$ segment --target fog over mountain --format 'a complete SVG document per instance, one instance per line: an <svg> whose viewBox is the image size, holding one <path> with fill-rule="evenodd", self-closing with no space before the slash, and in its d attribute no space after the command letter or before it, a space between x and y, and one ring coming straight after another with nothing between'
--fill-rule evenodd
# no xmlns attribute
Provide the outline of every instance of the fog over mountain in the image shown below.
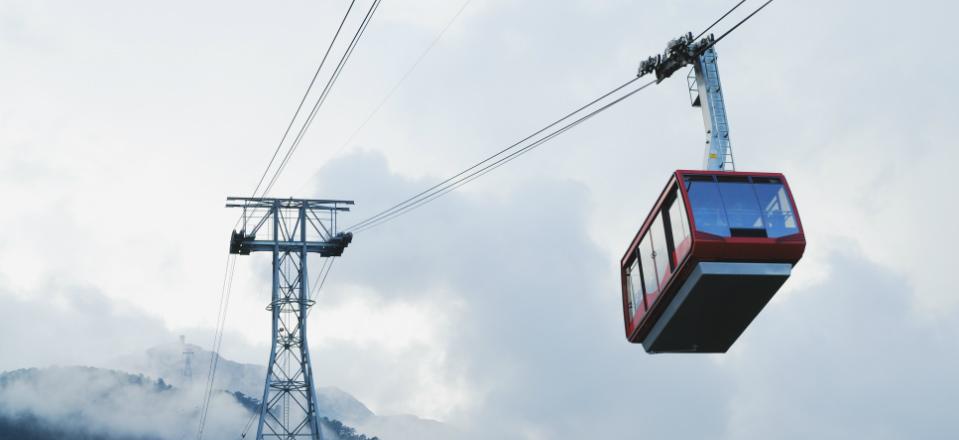
<svg viewBox="0 0 959 440"><path fill-rule="evenodd" d="M72 435L86 434L125 438L172 439L188 438L194 435L197 428L196 419L201 395L195 390L184 390L173 388L162 380L115 371L88 367L53 367L44 369L29 369L17 370L0 375L0 414L8 420L33 416L39 427L48 426ZM223 440L236 438L249 412L233 395L217 391L212 399L205 438Z"/></svg>
<svg viewBox="0 0 959 440"><path fill-rule="evenodd" d="M58 287L50 289L49 301L37 301L4 294L0 284L0 334L12 335L32 326L32 322L57 323L57 328L33 333L30 344L19 338L0 338L0 368L8 385L0 395L0 409L7 419L32 428L49 428L53 439L65 432L71 435L134 436L146 435L164 439L196 431L197 409L202 401L202 390L213 353L193 343L184 344L159 324L136 311L108 303L95 290ZM320 415L342 423L360 433L385 439L402 438L442 439L455 438L456 430L447 425L412 415L378 415L346 391L330 386L320 386L317 390ZM220 356L214 386L216 392L205 438L220 435L235 438L249 419L249 411L231 393L238 392L257 400L262 394L265 368L260 365L241 363ZM185 351L191 351L192 379L185 378ZM104 395L110 398L86 409L87 402L93 395ZM137 343L163 339L167 341L146 349L136 347ZM59 367L73 364L97 367ZM85 334L97 334L99 338L87 338ZM138 423L149 420L163 420L153 423Z"/></svg>
<svg viewBox="0 0 959 440"><path fill-rule="evenodd" d="M379 416L349 393L336 387L318 386L317 391L317 402L320 414L325 417L337 420L355 428L360 432L386 439L400 438L437 439L447 439L457 435L454 429L441 423L409 415ZM153 377L161 377L170 384L190 390L205 382L213 353L193 344L173 342L150 348L143 353L123 355L111 362L122 370L140 373ZM262 394L266 368L259 365L239 363L220 357L216 368L214 389L237 391L258 400ZM185 376L186 358L185 352L190 352L192 379Z"/></svg>
<svg viewBox="0 0 959 440"><path fill-rule="evenodd" d="M192 438L196 435L203 387L177 388L162 378L154 379L144 375L91 367L52 367L40 369L21 369L0 374L0 440L56 439L63 438L99 440L159 440ZM215 389L203 433L204 440L237 439L258 410L258 401L239 392L232 392L227 389ZM336 389L328 388L321 391L320 403L325 438L336 440L368 440L365 436L340 420L348 416L352 423L359 420L375 420L376 416L348 394ZM391 422L381 420L373 423L381 431L397 430ZM414 435L418 431L407 422L398 428Z"/></svg>

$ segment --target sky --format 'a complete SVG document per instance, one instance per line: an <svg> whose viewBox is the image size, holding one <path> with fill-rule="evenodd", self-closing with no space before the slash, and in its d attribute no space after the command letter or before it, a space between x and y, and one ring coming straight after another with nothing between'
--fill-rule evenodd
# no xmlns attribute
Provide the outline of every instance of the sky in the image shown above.
<svg viewBox="0 0 959 440"><path fill-rule="evenodd" d="M673 169L701 167L704 137L700 112L691 108L680 73L472 184L386 225L362 232L335 266L312 315L310 335L318 383L348 390L378 414L414 414L457 426L467 436L536 440L645 436L655 438L954 438L959 362L959 296L954 294L952 221L959 213L949 195L949 179L959 155L950 140L958 116L949 74L959 63L946 42L959 5L943 1L853 3L777 0L717 46L737 169L784 172L792 186L809 244L792 277L728 353L721 355L648 355L623 337L617 262ZM236 214L223 207L226 196L252 192L345 9L344 1L235 2L5 1L0 4L0 188L5 201L0 224L0 371L31 366L93 364L180 336L207 347L212 337L229 236ZM272 195L355 199L344 225L371 215L497 151L635 75L639 60L662 51L667 40L708 25L735 2L528 1L473 0L373 118L362 124L462 6L459 0L385 1ZM256 255L239 259L222 354L243 362L266 363L269 338L269 258Z"/></svg>

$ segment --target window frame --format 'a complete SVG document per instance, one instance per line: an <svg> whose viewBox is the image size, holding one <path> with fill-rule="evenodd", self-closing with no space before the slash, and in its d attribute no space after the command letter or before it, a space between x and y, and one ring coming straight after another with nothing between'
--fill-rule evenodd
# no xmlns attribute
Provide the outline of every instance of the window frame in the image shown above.
<svg viewBox="0 0 959 440"><path fill-rule="evenodd" d="M725 206L716 176L711 174L684 174L679 182L683 186L682 190L688 209L687 214L689 218L690 231L691 235L698 232L715 236L727 238L732 236L731 229ZM693 182L710 183L713 194L709 195L714 202L718 202L718 209L721 211L716 214L718 219L722 221L722 225L710 226L710 230L702 229L703 219L701 215L703 206L698 203L693 203L693 196L689 193ZM697 214L697 208L701 209ZM715 206L710 209L717 209Z"/></svg>
<svg viewBox="0 0 959 440"><path fill-rule="evenodd" d="M724 176L720 175L715 177L717 187L723 207L731 237L756 237L767 238L767 225L764 211L762 207L755 189L755 185L750 176ZM756 217L751 225L741 222L742 218L751 218ZM738 210L731 210L733 203L744 206ZM755 211L750 214L750 210ZM758 222L759 226L754 225Z"/></svg>
<svg viewBox="0 0 959 440"><path fill-rule="evenodd" d="M644 302L647 307L652 304L652 301L659 292L661 288L656 270L655 261L651 255L655 250L652 243L652 237L648 230L640 238L635 251L640 263L640 272L643 283L641 285L643 293ZM642 250L643 244L648 238L649 242L649 257L651 264L651 274L647 273L647 269ZM653 289L648 289L650 281L653 285ZM650 296L654 296L651 301Z"/></svg>
<svg viewBox="0 0 959 440"><path fill-rule="evenodd" d="M671 277L673 271L672 262L672 257L673 253L671 247L665 211L662 205L653 219L647 232L651 235L653 255L652 256L656 273L658 285L657 294ZM659 256L659 250L665 250L665 255ZM659 245L660 233L663 243ZM662 263L662 258L666 259L665 263ZM657 225L661 228L657 230Z"/></svg>
<svg viewBox="0 0 959 440"><path fill-rule="evenodd" d="M671 273L675 272L686 255L688 255L692 247L692 230L687 209L687 204L677 182L671 189L664 202L662 210L662 214L664 218L666 233L666 238L669 252ZM675 233L677 224L683 233L683 237L678 242ZM674 209L680 214L678 219L673 219ZM678 253L681 249L682 254Z"/></svg>
<svg viewBox="0 0 959 440"><path fill-rule="evenodd" d="M765 224L767 237L776 239L791 236L800 233L801 228L789 188L782 179L774 178L752 178L753 190L756 195L763 218ZM782 217L783 223L783 227L775 226L776 222L773 219L768 206L761 197L759 189L764 188L764 186L775 186L779 188L774 191L763 195L772 194L774 199L778 205L778 215ZM791 227L785 225L787 221L791 221L795 224ZM786 205L788 209L784 210L782 205Z"/></svg>
<svg viewBox="0 0 959 440"><path fill-rule="evenodd" d="M645 304L645 300L643 292L643 283L641 266L639 257L635 251L631 262L627 267L625 272L627 297L629 307L630 319L635 319L641 310L644 314L646 310ZM637 279L633 281L632 272L633 267L637 268L635 274Z"/></svg>

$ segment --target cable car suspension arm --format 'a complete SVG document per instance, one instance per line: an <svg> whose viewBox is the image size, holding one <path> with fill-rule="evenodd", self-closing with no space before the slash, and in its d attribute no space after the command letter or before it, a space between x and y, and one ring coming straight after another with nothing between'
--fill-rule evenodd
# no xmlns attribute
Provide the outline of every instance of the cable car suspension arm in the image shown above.
<svg viewBox="0 0 959 440"><path fill-rule="evenodd" d="M716 51L713 47L716 41L713 34L696 41L691 32L669 42L664 53L650 57L641 62L637 76L641 77L650 74L655 74L657 83L661 82L683 67L693 64L693 68L688 76L687 83L691 97L692 107L701 107L706 133L706 150L704 168L708 170L734 170L735 168L729 136L729 129L718 71Z"/></svg>
<svg viewBox="0 0 959 440"><path fill-rule="evenodd" d="M669 42L664 53L650 57L640 63L637 78L654 73L658 84L686 65L694 65L687 78L687 83L692 106L701 108L706 132L706 150L703 169L719 171L735 171L735 164L729 134L729 127L718 69L717 56L714 46L720 41L771 3L774 0L768 0L717 38L711 34L701 40L700 37L744 3L744 0L736 4L725 14L696 37L689 33Z"/></svg>

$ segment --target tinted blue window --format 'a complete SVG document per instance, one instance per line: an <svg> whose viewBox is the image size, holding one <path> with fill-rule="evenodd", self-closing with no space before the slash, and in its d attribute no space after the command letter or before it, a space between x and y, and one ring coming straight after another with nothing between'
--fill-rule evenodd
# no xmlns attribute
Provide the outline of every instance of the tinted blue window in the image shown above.
<svg viewBox="0 0 959 440"><path fill-rule="evenodd" d="M753 186L763 212L764 217L766 224L767 236L773 238L781 237L798 233L798 227L792 207L785 189L781 183L756 183Z"/></svg>
<svg viewBox="0 0 959 440"><path fill-rule="evenodd" d="M729 227L735 229L756 229L761 230L766 228L763 222L763 214L756 196L753 189L753 185L748 182L730 181L720 181L719 186L728 221Z"/></svg>
<svg viewBox="0 0 959 440"><path fill-rule="evenodd" d="M693 221L696 230L716 235L728 237L730 232L723 206L723 202L716 183L709 177L696 177L686 178L686 186L693 217Z"/></svg>

